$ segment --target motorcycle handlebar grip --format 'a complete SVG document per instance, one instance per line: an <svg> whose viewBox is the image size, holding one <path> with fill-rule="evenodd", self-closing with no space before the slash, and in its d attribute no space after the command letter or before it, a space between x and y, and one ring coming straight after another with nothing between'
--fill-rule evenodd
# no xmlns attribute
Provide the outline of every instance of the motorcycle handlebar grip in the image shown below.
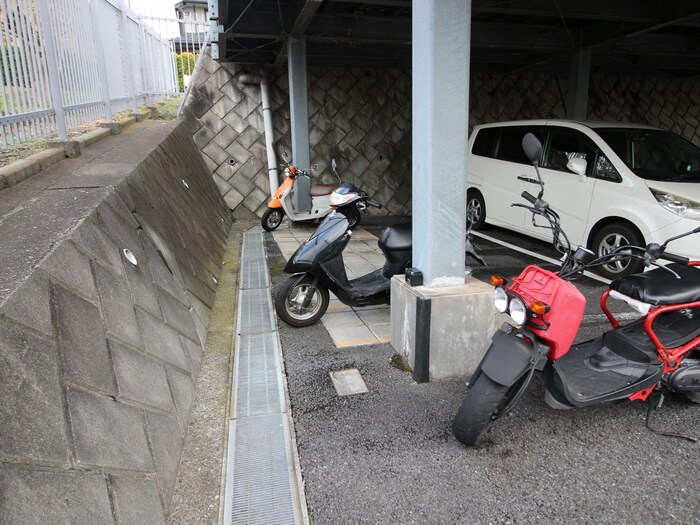
<svg viewBox="0 0 700 525"><path fill-rule="evenodd" d="M370 199L368 199L367 202L368 205L381 209L382 208L382 204L379 203Z"/></svg>
<svg viewBox="0 0 700 525"><path fill-rule="evenodd" d="M664 254L659 257L659 258L664 259L669 261L686 265L689 263L690 259L685 257L680 256L668 253L664 253Z"/></svg>
<svg viewBox="0 0 700 525"><path fill-rule="evenodd" d="M537 199L526 191L522 192L521 196L529 202L534 205L537 201Z"/></svg>

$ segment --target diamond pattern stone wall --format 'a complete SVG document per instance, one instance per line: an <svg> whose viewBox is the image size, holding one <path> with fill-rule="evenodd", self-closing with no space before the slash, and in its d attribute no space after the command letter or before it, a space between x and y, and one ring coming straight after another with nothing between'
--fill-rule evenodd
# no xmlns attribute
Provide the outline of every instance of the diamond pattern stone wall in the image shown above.
<svg viewBox="0 0 700 525"><path fill-rule="evenodd" d="M389 69L310 67L308 73L309 132L312 163L324 183L334 180L328 169L331 158L336 158L340 177L359 186L385 205L384 210L371 212L393 215L407 215L411 208L411 71ZM262 112L259 87L240 83L240 74L259 72L247 66L216 62L206 56L185 106L186 121L221 193L236 217L247 218L260 217L266 208L269 192ZM589 118L643 123L673 130L695 143L700 143L700 79L670 79L648 76L594 75L590 81ZM469 128L481 123L534 118L566 118L567 76L545 73L506 74L491 72L472 72ZM290 152L288 81L285 70L271 78L271 99L276 150Z"/></svg>
<svg viewBox="0 0 700 525"><path fill-rule="evenodd" d="M0 262L4 269L0 291L0 523L71 523L76 525L126 523L166 524L181 452L186 436L206 333L231 217L185 127L166 122L146 123L105 140L92 160L66 160L40 175L3 192L0 207ZM136 265L125 257L124 249L135 256Z"/></svg>

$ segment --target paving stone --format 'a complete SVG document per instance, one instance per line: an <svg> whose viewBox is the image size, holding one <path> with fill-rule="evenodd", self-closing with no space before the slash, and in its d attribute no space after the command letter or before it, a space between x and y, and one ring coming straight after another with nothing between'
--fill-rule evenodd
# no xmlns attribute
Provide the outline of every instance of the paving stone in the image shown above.
<svg viewBox="0 0 700 525"><path fill-rule="evenodd" d="M120 399L125 399L152 406L165 411L175 411L169 388L165 368L163 364L128 348L110 339L108 343L112 355Z"/></svg>
<svg viewBox="0 0 700 525"><path fill-rule="evenodd" d="M108 267L115 273L120 275L124 275L124 271L122 265L121 253L119 247L114 240L92 221L88 220L83 223L80 227L76 229L72 236L73 242L83 250L91 254L99 263Z"/></svg>
<svg viewBox="0 0 700 525"><path fill-rule="evenodd" d="M0 309L0 314L8 318L49 336L53 336L53 327L50 308L50 285L46 278L39 272L34 272L8 299Z"/></svg>
<svg viewBox="0 0 700 525"><path fill-rule="evenodd" d="M165 317L166 322L184 335L194 341L198 341L199 337L192 319L192 314L188 307L166 292L161 290L157 290L159 301L161 305L161 309Z"/></svg>
<svg viewBox="0 0 700 525"><path fill-rule="evenodd" d="M212 140L216 144L223 149L225 149L239 136L230 126L225 126Z"/></svg>
<svg viewBox="0 0 700 525"><path fill-rule="evenodd" d="M214 142L211 142L202 148L202 152L214 162L217 166L222 164L228 160L229 156L227 152Z"/></svg>
<svg viewBox="0 0 700 525"><path fill-rule="evenodd" d="M177 410L184 434L189 422L189 417L195 393L195 387L191 377L188 375L171 368L168 371L168 376L170 380L171 391Z"/></svg>
<svg viewBox="0 0 700 525"><path fill-rule="evenodd" d="M15 327L0 323L0 408L0 458L7 458L52 461L67 464L69 460L69 447L65 429L63 407L59 379L57 351L53 343L36 337ZM0 517L3 510L0 503Z"/></svg>
<svg viewBox="0 0 700 525"><path fill-rule="evenodd" d="M190 366L190 370L193 377L196 378L198 374L202 362L203 354L203 346L185 337L181 337L181 341L185 350ZM206 326L202 324L203 329L206 333Z"/></svg>
<svg viewBox="0 0 700 525"><path fill-rule="evenodd" d="M166 416L150 412L146 414L148 434L153 447L153 456L157 475L166 506L170 504L175 485L182 446L181 431L176 420Z"/></svg>
<svg viewBox="0 0 700 525"><path fill-rule="evenodd" d="M145 251L151 275L155 284L156 284L173 295L177 296L182 293L184 286L176 261L165 244L155 232L145 232L141 232L142 245ZM167 257L169 261L167 265L164 260Z"/></svg>
<svg viewBox="0 0 700 525"><path fill-rule="evenodd" d="M70 472L23 470L16 468L0 469L0 523L7 524L38 525L52 524L93 525L114 525L105 477L101 474L93 474Z"/></svg>
<svg viewBox="0 0 700 525"><path fill-rule="evenodd" d="M229 155L241 166L245 164L251 157L251 153L249 152L242 146L236 142L233 142L226 150Z"/></svg>
<svg viewBox="0 0 700 525"><path fill-rule="evenodd" d="M153 525L166 525L166 520L159 495L156 481L152 479L110 476L110 481L113 493L114 509L118 525L144 524Z"/></svg>
<svg viewBox="0 0 700 525"><path fill-rule="evenodd" d="M125 271L135 303L152 314L157 316L161 316L160 308L155 291L153 281L145 261L141 258L139 264L135 266L127 262L124 265Z"/></svg>
<svg viewBox="0 0 700 525"><path fill-rule="evenodd" d="M116 387L106 343L100 313L97 307L59 286L54 286L53 312L58 336L58 344L63 366L63 371L68 379L110 394L116 394Z"/></svg>
<svg viewBox="0 0 700 525"><path fill-rule="evenodd" d="M221 119L236 107L236 103L230 98L226 96L221 96L217 102L212 106L211 111L217 115Z"/></svg>
<svg viewBox="0 0 700 525"><path fill-rule="evenodd" d="M137 317L143 339L148 353L185 370L189 370L189 364L177 334L175 331L168 327L159 319L153 317L140 309L136 309Z"/></svg>
<svg viewBox="0 0 700 525"><path fill-rule="evenodd" d="M88 257L78 250L72 242L67 241L60 244L41 266L41 269L50 275L51 277L59 280L72 288L88 299L97 300L97 294L90 264Z"/></svg>
<svg viewBox="0 0 700 525"><path fill-rule="evenodd" d="M138 409L124 405L107 396L98 395L67 387L67 398L77 463L80 468L100 467L126 469L146 472L153 471L153 464L142 422L142 416Z"/></svg>
<svg viewBox="0 0 700 525"><path fill-rule="evenodd" d="M202 148L212 141L216 135L213 131L206 126L203 126L194 134L193 139L198 148Z"/></svg>
<svg viewBox="0 0 700 525"><path fill-rule="evenodd" d="M108 332L129 343L136 347L143 347L134 310L134 302L131 296L128 283L125 278L120 277L96 264L95 269L95 275L104 321Z"/></svg>

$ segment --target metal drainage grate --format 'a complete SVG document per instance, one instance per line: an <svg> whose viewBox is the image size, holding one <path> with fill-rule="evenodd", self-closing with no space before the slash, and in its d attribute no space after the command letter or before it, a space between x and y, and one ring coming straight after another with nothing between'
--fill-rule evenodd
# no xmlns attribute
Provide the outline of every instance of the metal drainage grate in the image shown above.
<svg viewBox="0 0 700 525"><path fill-rule="evenodd" d="M235 387L232 391L231 418L238 418L279 413L285 411L284 387L282 381L282 373L279 361L279 349L276 334L269 334L242 335L238 337L236 347L236 356L234 362L234 376L236 380Z"/></svg>
<svg viewBox="0 0 700 525"><path fill-rule="evenodd" d="M225 494L224 525L243 524L293 524L300 525L304 522L305 506L297 465L296 450L293 446L291 420L288 408L282 369L281 352L271 300L262 233L259 227L245 234L241 262L236 346L233 369L231 413Z"/></svg>
<svg viewBox="0 0 700 525"><path fill-rule="evenodd" d="M230 515L225 517L224 524L301 524L303 520L294 487L296 478L290 466L294 464L290 452L287 448L287 437L289 433L286 414L279 414L239 419L232 421L229 438L229 478L227 482L227 494L229 503L226 510Z"/></svg>

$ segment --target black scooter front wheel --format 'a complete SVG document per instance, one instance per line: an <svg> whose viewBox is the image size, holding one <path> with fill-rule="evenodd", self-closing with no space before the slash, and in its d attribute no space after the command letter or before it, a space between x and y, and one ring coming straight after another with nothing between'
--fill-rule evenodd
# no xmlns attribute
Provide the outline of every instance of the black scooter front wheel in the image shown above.
<svg viewBox="0 0 700 525"><path fill-rule="evenodd" d="M275 308L278 315L284 322L293 327L300 327L309 326L317 322L327 310L329 302L329 293L327 289L321 286L317 286L312 290L313 277L307 276L301 278L297 275L286 279L275 288ZM310 300L306 300L309 293L312 293ZM308 303L307 307L303 303Z"/></svg>
<svg viewBox="0 0 700 525"><path fill-rule="evenodd" d="M478 446L492 425L495 419L506 406L517 391L518 381L514 387L503 386L493 381L482 372L468 391L453 421L452 427L455 437L463 444L469 446Z"/></svg>
<svg viewBox="0 0 700 525"><path fill-rule="evenodd" d="M268 208L265 212L261 220L261 225L266 231L271 232L275 230L281 223L283 219L284 215L284 211L280 208Z"/></svg>

